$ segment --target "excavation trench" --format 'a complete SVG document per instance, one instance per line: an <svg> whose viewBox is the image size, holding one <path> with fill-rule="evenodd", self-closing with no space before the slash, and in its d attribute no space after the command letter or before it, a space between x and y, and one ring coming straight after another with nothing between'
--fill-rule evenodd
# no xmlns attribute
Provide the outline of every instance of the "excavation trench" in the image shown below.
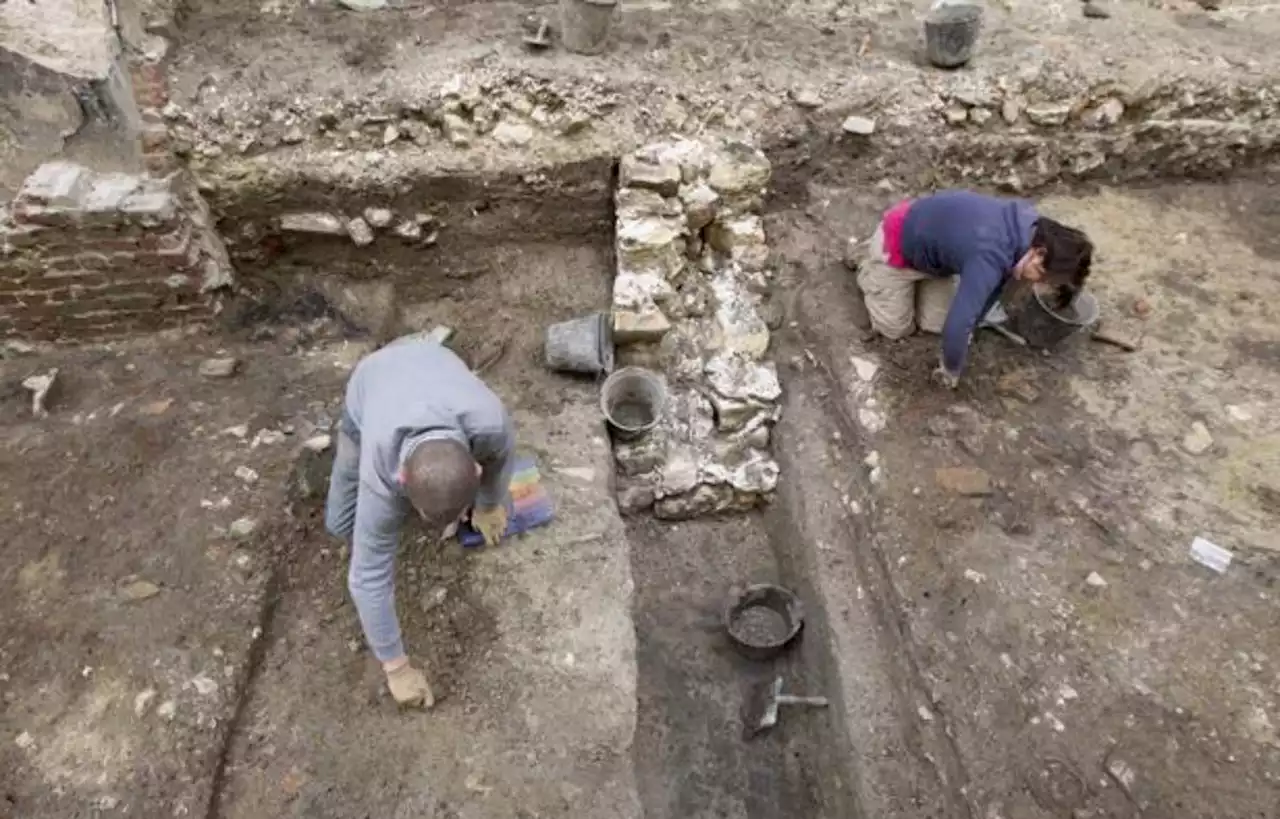
<svg viewBox="0 0 1280 819"><path fill-rule="evenodd" d="M379 693L377 674L358 647L358 626L346 598L339 550L317 530L288 563L273 636L227 756L217 813L229 817L260 815L264 804L317 816L432 810L443 816L523 816L574 805L595 816L860 816L842 691L831 656L823 599L814 593L800 509L785 501L757 514L676 524L618 517L610 489L613 469L594 384L546 372L541 362L544 327L608 305L613 269L612 164L542 170L533 186L523 177L420 181L388 201L360 191L285 189L228 202L210 194L249 298L228 313L234 326L252 336L291 334L304 346L317 317L337 312L339 332L356 353L386 338L443 324L456 329L455 346L505 399L559 507L557 524L488 554L406 548L397 587L407 641L431 669L442 702L429 716L399 720ZM747 661L734 653L722 631L721 616L733 589L752 582L782 582L799 591L809 609L806 635L789 655L769 665ZM749 743L743 740L740 707L748 686L778 673L793 690L831 696L831 710L784 713L778 729ZM381 223L372 244L358 248L347 236L278 231L280 216L340 209ZM784 491L783 501L808 493Z"/></svg>

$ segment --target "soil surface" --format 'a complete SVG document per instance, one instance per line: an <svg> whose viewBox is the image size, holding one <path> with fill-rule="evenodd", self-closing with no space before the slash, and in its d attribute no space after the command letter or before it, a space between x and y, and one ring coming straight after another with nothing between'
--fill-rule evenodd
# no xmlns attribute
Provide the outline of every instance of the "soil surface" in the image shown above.
<svg viewBox="0 0 1280 819"><path fill-rule="evenodd" d="M922 699L911 715L922 731L946 734L934 764L975 817L1138 816L1261 817L1280 805L1280 735L1276 734L1280 618L1275 599L1279 567L1274 411L1280 387L1275 356L1280 267L1270 231L1265 183L1054 194L1041 202L1042 211L1087 229L1098 245L1092 284L1108 331L1136 342L1136 353L1078 338L1047 355L980 333L963 383L956 393L928 385L927 375L936 364L937 338L917 337L898 343L858 341L852 275L840 262L848 236L867 237L893 196L814 187L809 210L774 214L769 236L792 272L791 384L834 409L828 431L852 482L838 488L842 518L865 533L875 560L845 570L845 585L858 590L881 574ZM1230 550L1235 557L1222 575L1194 562L1188 550L1197 535Z"/></svg>

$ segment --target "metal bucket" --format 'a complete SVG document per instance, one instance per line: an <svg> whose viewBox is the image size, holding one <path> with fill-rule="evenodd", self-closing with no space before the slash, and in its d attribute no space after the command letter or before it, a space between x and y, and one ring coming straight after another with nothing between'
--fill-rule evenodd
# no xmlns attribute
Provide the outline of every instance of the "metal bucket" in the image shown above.
<svg viewBox="0 0 1280 819"><path fill-rule="evenodd" d="M611 372L614 366L614 346L609 315L601 312L588 315L553 325L547 329L545 339L545 359L547 367L557 371L599 375Z"/></svg>
<svg viewBox="0 0 1280 819"><path fill-rule="evenodd" d="M612 24L618 10L618 0L560 0L561 40L566 49L579 54L594 55L603 52L607 44Z"/></svg>
<svg viewBox="0 0 1280 819"><path fill-rule="evenodd" d="M1095 296L1085 291L1078 292L1067 307L1052 307L1045 301L1052 290L1035 286L1031 291L1032 297L1021 300L1020 309L1010 312L1007 327L1025 340L1031 348L1048 349L1080 331L1097 324L1100 314L1100 308Z"/></svg>
<svg viewBox="0 0 1280 819"><path fill-rule="evenodd" d="M935 5L924 22L926 51L929 62L940 68L951 69L958 68L969 62L981 30L984 9L977 4L945 2Z"/></svg>
<svg viewBox="0 0 1280 819"><path fill-rule="evenodd" d="M601 409L615 437L621 440L632 440L642 437L654 428L660 420L667 396L665 384L661 377L647 369L636 367L626 367L615 372L606 379L601 389Z"/></svg>

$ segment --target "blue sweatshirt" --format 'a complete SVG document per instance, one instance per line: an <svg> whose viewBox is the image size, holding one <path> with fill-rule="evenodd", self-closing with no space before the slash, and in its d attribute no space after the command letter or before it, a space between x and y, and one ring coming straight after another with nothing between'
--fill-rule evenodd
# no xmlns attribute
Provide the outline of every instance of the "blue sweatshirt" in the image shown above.
<svg viewBox="0 0 1280 819"><path fill-rule="evenodd" d="M343 423L349 435L359 444L359 480L348 584L368 641L379 660L386 661L404 655L394 603L394 566L400 526L409 506L399 482L399 471L416 445L429 440L451 439L468 447L483 471L476 506L493 506L505 502L514 463L515 438L511 421L499 398L455 354L433 340L406 340L389 345L360 361L348 382Z"/></svg>
<svg viewBox="0 0 1280 819"><path fill-rule="evenodd" d="M917 271L940 277L959 276L959 283L942 332L943 363L950 374L957 375L963 370L971 336L979 321L995 303L1013 268L1030 247L1037 212L1029 202L988 196L967 191L945 191L912 202L904 222L901 237L901 252L908 266Z"/></svg>

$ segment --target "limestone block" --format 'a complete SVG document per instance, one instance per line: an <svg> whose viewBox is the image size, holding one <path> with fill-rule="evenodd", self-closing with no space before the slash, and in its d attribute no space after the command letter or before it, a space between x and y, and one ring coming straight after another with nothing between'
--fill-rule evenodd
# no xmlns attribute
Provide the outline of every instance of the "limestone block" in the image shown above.
<svg viewBox="0 0 1280 819"><path fill-rule="evenodd" d="M636 441L619 441L615 443L614 454L621 474L633 478L653 473L666 461L666 443L663 435L652 433Z"/></svg>
<svg viewBox="0 0 1280 819"><path fill-rule="evenodd" d="M321 212L312 213L294 213L286 214L280 217L280 226L283 231L292 232L322 234L344 236L348 233L344 220L334 214Z"/></svg>
<svg viewBox="0 0 1280 819"><path fill-rule="evenodd" d="M682 220L654 217L646 217L618 222L617 228L617 261L620 269L642 270L655 269L671 274L677 273L683 265L684 246L682 236L684 229Z"/></svg>
<svg viewBox="0 0 1280 819"><path fill-rule="evenodd" d="M721 196L712 188L704 183L700 183L692 186L685 186L680 189L679 198L683 206L688 227L692 231L700 231L715 219Z"/></svg>
<svg viewBox="0 0 1280 819"><path fill-rule="evenodd" d="M88 169L78 164L62 161L46 162L29 176L23 184L18 194L18 201L25 203L56 208L77 208L90 192L93 184L93 176Z"/></svg>
<svg viewBox="0 0 1280 819"><path fill-rule="evenodd" d="M758 298L747 291L732 273L722 273L711 280L711 287L716 306L714 317L718 348L726 352L756 359L763 357L768 347L770 336L767 326L757 309Z"/></svg>
<svg viewBox="0 0 1280 819"><path fill-rule="evenodd" d="M620 224L633 222L652 217L658 217L665 220L678 220L683 214L683 208L680 201L673 197L665 197L655 191L636 188L620 188L615 197L615 207L617 220Z"/></svg>
<svg viewBox="0 0 1280 819"><path fill-rule="evenodd" d="M616 343L622 345L660 341L671 328L671 322L657 306L650 303L632 308L623 308L615 307L612 311L613 335Z"/></svg>
<svg viewBox="0 0 1280 819"><path fill-rule="evenodd" d="M673 446L669 450L665 461L658 470L659 479L656 487L655 496L659 499L683 494L695 488L699 481L700 470L697 455L690 446Z"/></svg>
<svg viewBox="0 0 1280 819"><path fill-rule="evenodd" d="M758 215L750 214L727 220L717 220L707 228L707 242L715 250L728 256L747 270L760 270L768 263L769 253L762 221Z"/></svg>
<svg viewBox="0 0 1280 819"><path fill-rule="evenodd" d="M774 362L761 362L738 355L723 352L712 357L704 367L708 383L721 396L742 401L753 400L764 402L775 402L782 394Z"/></svg>
<svg viewBox="0 0 1280 819"><path fill-rule="evenodd" d="M757 193L767 186L770 178L771 168L768 158L759 150L743 141L727 141L716 149L708 177L711 187L723 194L732 194Z"/></svg>
<svg viewBox="0 0 1280 819"><path fill-rule="evenodd" d="M716 485L702 484L682 495L662 498L655 504L654 513L659 519L672 520L687 520L712 514L730 508L734 502L733 490L728 485Z"/></svg>
<svg viewBox="0 0 1280 819"><path fill-rule="evenodd" d="M682 179L680 166L678 162L665 159L652 152L641 151L623 157L620 164L620 184L624 187L653 190L665 196L675 195Z"/></svg>

